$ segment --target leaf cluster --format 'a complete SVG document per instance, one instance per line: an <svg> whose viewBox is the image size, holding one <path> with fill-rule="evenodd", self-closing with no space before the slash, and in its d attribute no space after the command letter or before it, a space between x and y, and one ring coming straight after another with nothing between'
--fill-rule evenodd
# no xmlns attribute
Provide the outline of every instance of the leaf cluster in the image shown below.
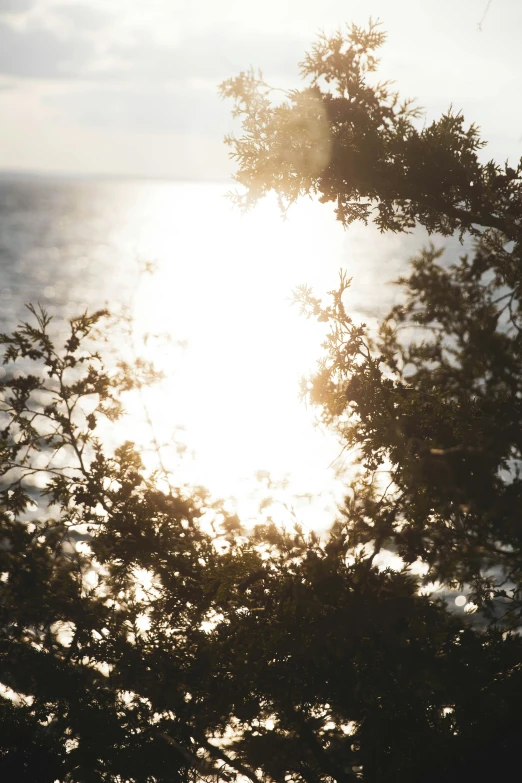
<svg viewBox="0 0 522 783"><path fill-rule="evenodd" d="M495 228L513 240L519 235L522 200L522 168L481 161L478 153L485 146L475 125L466 126L463 115L451 108L437 120L420 125L421 111L410 99L402 100L390 82L376 82L372 77L379 63L375 53L386 40L378 22L370 21L366 29L353 25L330 36L322 35L300 65L305 88L288 91L278 103L273 96L274 92L255 71L245 72L221 84L221 96L234 100L234 114L242 119L242 135L227 137L231 157L238 163L235 178L243 189L232 198L245 209L271 191L276 191L283 211L301 195L317 195L321 201L335 203L337 217L346 227L355 220L374 221L380 231L409 232L416 224L447 237L456 231L477 233L479 225Z"/></svg>
<svg viewBox="0 0 522 783"><path fill-rule="evenodd" d="M370 82L384 36L375 24L321 40L301 64L308 86L277 104L269 87L251 71L223 85L244 121L244 137L230 141L239 164L238 180L247 187L246 205L274 188L284 205L309 192L335 202L342 223L373 216L381 230L404 231L418 223L434 233L472 232L475 248L450 265L432 245L422 250L401 282L406 295L375 334L345 311L346 274L326 305L304 286L295 295L303 313L329 325L324 357L307 393L356 458L359 470L328 539L268 523L245 532L239 519L200 490L181 487L146 469L134 443L109 446L102 425L122 415L124 394L155 379L148 361L110 363L99 350L107 316L103 311L71 320L68 337L58 345L47 313L31 307L31 320L0 339L4 347L0 452L0 779L42 783L156 783L246 779L254 783L395 783L502 779L519 764L520 711L518 694L522 685L520 479L521 334L520 170L479 163L479 133L452 112L421 129L413 106L401 103L389 85ZM468 591L473 615L451 611L443 597L427 588L433 582ZM402 565L394 570L384 565L391 553Z"/></svg>
<svg viewBox="0 0 522 783"><path fill-rule="evenodd" d="M350 526L338 522L326 543L300 529L282 531L273 524L259 525L247 536L239 520L196 491L159 490L156 476L146 472L132 443L110 450L86 419L74 418L83 398L99 389L94 421L118 415L110 401L131 381L105 368L99 353L88 349L102 314L83 318L79 343L55 347L46 313L33 311L38 325L26 324L4 339L8 369L3 383L4 453L0 476L4 490L0 524L0 772L5 780L30 780L36 783L99 781L142 783L246 778L253 782L293 780L303 782L461 779L464 770L476 777L514 762L519 721L517 694L522 650L519 636L493 628L483 632L447 610L443 601L419 594L418 580L406 572L378 569L358 546L365 520L372 518L376 529L393 528L393 517L368 496L355 502ZM350 326L355 344L363 345L364 330ZM328 314L342 311L342 297ZM67 463L58 461L61 450L69 454ZM74 349L77 361L72 369L69 357Z"/></svg>

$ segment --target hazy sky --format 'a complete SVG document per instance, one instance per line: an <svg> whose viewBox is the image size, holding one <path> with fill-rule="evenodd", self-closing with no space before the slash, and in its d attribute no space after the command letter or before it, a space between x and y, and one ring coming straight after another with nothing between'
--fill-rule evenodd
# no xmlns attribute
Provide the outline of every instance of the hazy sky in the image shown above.
<svg viewBox="0 0 522 783"><path fill-rule="evenodd" d="M226 177L232 169L221 137L230 129L229 107L218 99L215 87L221 80L253 65L262 69L269 81L290 86L298 83L297 62L318 31L332 31L350 21L363 24L370 14L381 19L390 37L382 52L381 75L395 80L403 96L416 96L430 119L452 104L481 126L492 156L518 158L522 153L522 107L519 97L522 72L522 3L518 0L491 0L480 31L477 27L488 5L487 0L216 0L0 0L0 168L74 173L106 173L203 179Z"/></svg>

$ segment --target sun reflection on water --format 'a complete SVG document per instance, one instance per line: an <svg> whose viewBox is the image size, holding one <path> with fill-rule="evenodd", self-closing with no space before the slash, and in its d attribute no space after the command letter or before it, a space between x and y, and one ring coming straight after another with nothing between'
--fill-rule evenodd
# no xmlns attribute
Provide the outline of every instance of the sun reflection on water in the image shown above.
<svg viewBox="0 0 522 783"><path fill-rule="evenodd" d="M301 521L320 527L319 509L334 507L337 493L330 465L340 450L335 440L313 426L313 415L299 398L299 379L313 368L324 334L317 324L303 320L290 303L292 289L301 282L314 283L322 290L335 286L342 234L332 228L331 216L306 207L296 208L289 223L282 220L275 203L265 203L249 215L239 215L222 196L223 186L169 185L164 189L152 188L139 231L117 240L132 249L142 272L136 271L135 285L126 281L133 320L133 340L166 376L160 383L129 400L123 431L127 438L143 444L150 435L143 413L144 401L158 442L164 444L162 458L180 480L207 486L215 495L235 497L242 515L255 513L258 493L267 494L277 486L299 508Z"/></svg>
<svg viewBox="0 0 522 783"><path fill-rule="evenodd" d="M23 302L43 302L59 331L71 317L106 306L115 313L125 306L134 318L132 338L106 333L115 354L129 355L129 344L166 374L161 384L127 400L128 412L116 437L136 441L148 465L153 464L147 446L152 436L143 403L148 411L157 442L167 444L161 455L173 472L175 483L207 486L215 497L236 497L241 518L255 514L260 498L276 495L280 503L295 506L298 518L308 526L327 527L333 514L318 511L342 495L330 466L341 450L338 443L313 426L313 414L299 398L300 378L313 370L324 338L324 326L301 318L290 304L292 290L305 282L320 296L337 286L340 266L355 280L345 303L350 314L378 315L389 306L392 289L382 284L404 270L405 237L381 237L376 230L357 224L344 233L330 206L304 200L293 206L284 222L274 199L266 199L244 216L224 198L227 185L183 182L71 181L41 180L0 189L7 209L0 211L4 287L0 290L2 327L6 332L27 317ZM153 276L142 272L155 267Z"/></svg>
<svg viewBox="0 0 522 783"><path fill-rule="evenodd" d="M313 426L313 414L299 398L300 378L314 369L325 333L325 325L303 319L289 303L293 289L306 282L320 296L337 286L340 266L355 278L346 303L349 313L378 314L392 289L381 284L404 270L404 238L382 237L367 227L355 224L345 233L328 206L304 200L291 208L288 221L283 221L275 200L266 199L244 216L224 198L227 185L177 182L40 181L10 189L11 207L0 215L6 288L0 318L6 331L28 316L22 302L42 302L62 333L68 318L106 306L116 314L124 307L133 317L132 332L105 333L114 354L131 359L134 353L154 362L166 377L160 384L127 398L127 414L115 434L118 441L134 440L150 468L155 454L148 449L152 428L165 464L172 469L174 483L206 486L216 498L234 497L242 520L256 514L260 500L275 496L282 511L293 505L301 523L317 528L328 526L342 490L333 478L340 447L336 440Z"/></svg>

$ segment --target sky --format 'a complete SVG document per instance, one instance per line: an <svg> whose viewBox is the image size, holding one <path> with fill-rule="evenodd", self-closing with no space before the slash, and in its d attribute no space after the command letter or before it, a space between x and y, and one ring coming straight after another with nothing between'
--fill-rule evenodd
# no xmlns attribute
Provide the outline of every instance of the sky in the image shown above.
<svg viewBox="0 0 522 783"><path fill-rule="evenodd" d="M261 69L270 83L291 87L299 85L298 62L319 31L332 32L349 22L364 24L370 15L381 20L389 38L382 50L380 75L396 81L402 95L416 97L430 120L452 105L481 126L484 137L489 140L488 155L502 160L519 158L522 153L522 105L518 99L522 60L522 4L517 0L360 0L152 0L150 0L0 0L0 169L90 175L102 174L206 180L227 179L233 170L222 137L233 128L229 106L217 97L218 82L251 66Z"/></svg>

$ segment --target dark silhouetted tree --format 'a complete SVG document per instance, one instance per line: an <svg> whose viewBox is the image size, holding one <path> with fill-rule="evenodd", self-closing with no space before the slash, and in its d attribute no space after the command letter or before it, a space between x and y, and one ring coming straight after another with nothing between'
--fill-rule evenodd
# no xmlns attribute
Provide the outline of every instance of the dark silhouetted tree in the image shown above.
<svg viewBox="0 0 522 783"><path fill-rule="evenodd" d="M467 591L475 625L461 619L471 646L464 648L458 634L445 646L433 615L419 626L413 618L420 599L411 593L402 626L423 636L405 640L396 660L404 681L392 662L400 624L368 634L366 623L388 613L382 593L370 610L359 595L355 602L361 612L343 628L342 613L320 629L319 617L342 601L340 581L314 617L293 615L293 635L305 634L280 681L281 699L291 711L299 701L297 681L304 692L297 719L308 721L309 747L324 775L337 779L357 767L357 776L369 781L486 779L506 773L514 762L514 727L521 725L507 691L500 698L500 713L511 716L495 736L497 717L480 727L475 715L490 708L472 701L471 692L490 695L519 671L520 663L503 665L489 683L467 680L471 672L490 671L492 649L508 651L501 639L516 646L522 608L521 467L522 334L521 299L522 168L482 161L479 131L451 109L437 121L422 125L419 111L385 84L372 79L378 62L374 54L386 37L372 21L366 30L353 26L331 37L323 36L300 65L306 87L288 92L281 102L264 81L251 70L222 84L222 95L233 99L244 133L227 139L238 166L236 180L244 189L233 198L244 209L274 190L284 211L303 194L336 204L336 217L346 226L356 220L373 221L381 231L406 232L419 225L431 233L472 237L473 250L449 264L431 244L412 261L410 273L400 280L406 295L375 332L351 319L342 298L350 283L345 274L325 305L304 285L294 295L304 314L330 324L324 358L304 392L319 407L325 424L336 429L343 444L351 449L359 468L328 546L354 559L351 590L364 592L375 575L376 558L388 550L400 555L407 574L414 563L425 586L433 582ZM304 695L308 682L314 690L325 686L321 718L316 701ZM275 645L257 672L264 678L278 659ZM276 709L282 727L299 726L283 706ZM328 661L336 655L338 635L344 634L338 666L327 675ZM351 739L343 738L340 727L344 720L356 727ZM339 714L333 706L347 684L349 693ZM295 681L296 695L287 699L293 672L306 662ZM433 658L420 652L419 644L434 643ZM397 600L396 586L390 573L385 584ZM428 667L416 685L421 659ZM445 691L449 710L437 700ZM320 568L331 561L325 548ZM442 622L447 632L452 623L446 614ZM359 696L367 701L356 716ZM356 664L358 654L370 668ZM369 638L372 652L362 652Z"/></svg>
<svg viewBox="0 0 522 783"><path fill-rule="evenodd" d="M429 245L412 261L410 274L398 281L407 291L403 302L384 320L377 335L354 323L344 308L343 295L350 283L345 275L325 305L304 286L295 295L304 313L331 324L324 358L313 381L310 398L321 406L325 422L337 427L345 444L357 449L364 470L346 503L346 518L350 543L364 545L371 559L384 545L393 545L408 564L420 559L427 568L426 581L440 580L454 585L473 584L473 598L486 614L491 608L492 590L504 600L505 621L518 624L522 559L518 512L520 491L522 367L521 277L522 167L479 162L478 150L484 146L474 125L467 128L462 115L450 112L428 126L418 127L416 112L385 84L374 84L369 77L377 67L374 52L385 40L377 25L371 22L368 29L348 28L347 34L321 39L301 65L308 87L275 105L264 82L247 73L222 85L223 95L232 96L244 121L244 136L228 139L239 165L236 178L247 190L238 199L244 206L274 189L285 207L301 194L319 194L320 200L337 202L337 217L346 225L356 219L373 219L381 230L405 231L419 225L444 235L472 233L473 249L448 265L442 252ZM309 163L319 122L325 158ZM390 487L380 500L378 474L389 477Z"/></svg>
<svg viewBox="0 0 522 783"><path fill-rule="evenodd" d="M1 339L5 349L0 454L0 779L39 783L165 783L169 781L249 779L252 783L349 783L426 783L503 778L519 765L522 640L519 635L521 570L520 481L521 330L520 309L521 170L479 162L479 133L455 113L420 129L413 108L401 104L388 85L370 86L383 34L373 25L321 40L302 65L309 86L276 105L264 83L250 72L225 84L223 93L235 97L246 133L233 143L247 205L274 188L284 206L307 192L335 202L342 223L373 218L381 230L404 231L420 224L431 232L473 234L475 250L448 266L431 246L420 253L404 281L406 297L375 333L352 321L343 304L346 277L325 305L304 287L295 294L305 314L330 324L325 357L314 377L310 397L354 454L360 470L327 540L262 524L249 532L201 491L170 489L160 474L149 473L131 442L114 448L100 433L102 420L120 416L123 393L155 378L148 363L105 365L98 331L105 313L73 319L65 344L57 346L47 314L33 309L31 321ZM468 590L477 612L469 615L451 611L440 595L421 589L431 580ZM405 566L397 571L378 566L384 551L397 552Z"/></svg>

